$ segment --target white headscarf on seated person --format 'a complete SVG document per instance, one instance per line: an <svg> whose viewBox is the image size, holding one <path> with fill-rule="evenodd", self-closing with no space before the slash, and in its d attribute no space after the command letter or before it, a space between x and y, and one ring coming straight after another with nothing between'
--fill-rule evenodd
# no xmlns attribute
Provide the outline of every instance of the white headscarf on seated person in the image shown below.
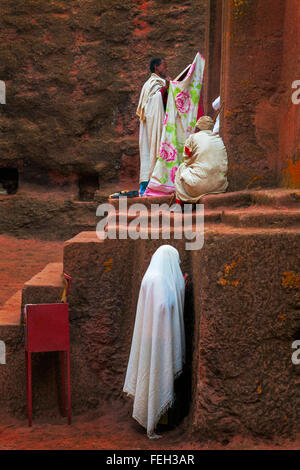
<svg viewBox="0 0 300 470"><path fill-rule="evenodd" d="M150 438L160 418L174 402L174 379L181 374L185 358L185 339L183 313L185 284L183 275L181 271L179 253L175 248L169 245L162 245L153 255L149 266L142 280L138 301L134 330L128 366L123 391L134 398L133 417L147 430L147 434Z"/></svg>
<svg viewBox="0 0 300 470"><path fill-rule="evenodd" d="M219 133L220 121L220 95L212 104L213 109L216 111L218 111L218 113L213 130L213 134L214 133L218 134Z"/></svg>

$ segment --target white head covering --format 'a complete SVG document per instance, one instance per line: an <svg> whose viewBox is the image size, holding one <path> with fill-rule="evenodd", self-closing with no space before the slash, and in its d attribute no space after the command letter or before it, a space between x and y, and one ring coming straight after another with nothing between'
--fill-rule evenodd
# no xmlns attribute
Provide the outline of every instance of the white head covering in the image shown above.
<svg viewBox="0 0 300 470"><path fill-rule="evenodd" d="M160 418L174 402L174 379L181 374L185 357L185 341L183 316L185 283L180 267L180 260L178 251L170 245L162 245L153 255L149 266L142 281L138 302L133 336L128 366L123 391L134 398L133 416L147 431L148 437L152 434Z"/></svg>
<svg viewBox="0 0 300 470"><path fill-rule="evenodd" d="M216 98L212 104L213 109L216 111L218 111L220 108L220 96Z"/></svg>
<svg viewBox="0 0 300 470"><path fill-rule="evenodd" d="M217 134L219 133L220 125L220 117L219 112L213 129L213 133ZM219 111L220 109L220 95L212 104L212 106L215 111Z"/></svg>

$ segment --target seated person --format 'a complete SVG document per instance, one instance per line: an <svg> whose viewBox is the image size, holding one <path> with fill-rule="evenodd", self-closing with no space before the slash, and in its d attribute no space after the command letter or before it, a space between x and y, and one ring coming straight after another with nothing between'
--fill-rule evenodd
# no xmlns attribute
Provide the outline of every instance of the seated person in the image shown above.
<svg viewBox="0 0 300 470"><path fill-rule="evenodd" d="M184 161L178 168L175 179L176 199L176 203L197 203L202 196L209 193L220 193L225 192L228 186L227 175L228 163L226 150L223 141L219 135L213 133L214 123L212 119L208 116L203 116L197 121L195 133L189 136L185 143L185 147L183 155Z"/></svg>

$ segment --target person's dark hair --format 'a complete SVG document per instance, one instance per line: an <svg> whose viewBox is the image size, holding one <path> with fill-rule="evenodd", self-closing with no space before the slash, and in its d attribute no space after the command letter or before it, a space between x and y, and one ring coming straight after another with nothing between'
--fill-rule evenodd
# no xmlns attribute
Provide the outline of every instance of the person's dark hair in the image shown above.
<svg viewBox="0 0 300 470"><path fill-rule="evenodd" d="M160 65L164 60L164 58L153 58L150 62L150 70L153 74L155 71L155 67Z"/></svg>

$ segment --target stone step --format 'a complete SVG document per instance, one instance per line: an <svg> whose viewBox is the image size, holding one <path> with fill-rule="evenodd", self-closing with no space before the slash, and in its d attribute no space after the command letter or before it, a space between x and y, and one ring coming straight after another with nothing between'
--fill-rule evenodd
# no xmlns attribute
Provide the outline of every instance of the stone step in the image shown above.
<svg viewBox="0 0 300 470"><path fill-rule="evenodd" d="M232 193L212 194L202 197L199 202L200 204L204 204L205 208L209 210L217 209L220 207L248 207L251 203L250 191L240 191ZM125 203L124 198L112 199L107 201L114 206L116 210L125 210L127 204L128 208L134 204L142 204L150 210L152 205L159 205L166 204L169 206L172 200L172 195L168 195L164 196L160 196L132 198L127 198Z"/></svg>
<svg viewBox="0 0 300 470"><path fill-rule="evenodd" d="M223 211L221 218L222 223L238 227L266 227L275 228L300 227L300 211L287 209L276 210L264 207L256 208L252 208L247 210L227 210Z"/></svg>
<svg viewBox="0 0 300 470"><path fill-rule="evenodd" d="M251 191L236 191L238 192L215 194L210 194L202 197L199 202L200 204L204 204L205 209L212 210L217 209L221 207L248 207L252 204L251 195ZM168 195L164 196L135 198L127 198L127 201L122 203L123 198L117 199L111 199L107 201L114 206L116 210L123 210L122 204L126 207L125 205L126 203L128 208L134 204L142 204L150 209L153 204L160 204L158 205L166 204L170 204L172 200L172 195Z"/></svg>
<svg viewBox="0 0 300 470"><path fill-rule="evenodd" d="M62 288L62 282L60 277L63 267L62 263L50 263L39 273L24 284L23 291L19 291L6 302L0 310L0 338L5 344L6 355L5 356L5 365L0 365L1 401L2 410L11 414L19 416L24 420L26 407L25 388L24 332L23 323L23 317L24 305L30 303L40 303L55 302L61 299ZM44 410L50 405L55 406L57 401L56 395L53 391L54 376L55 368L43 355L33 356L33 383L38 383L40 386L33 388L33 404L35 412L37 406ZM40 400L36 400L37 393L39 393ZM51 402L52 395L54 398Z"/></svg>
<svg viewBox="0 0 300 470"><path fill-rule="evenodd" d="M300 190L276 189L269 189L271 190L251 191L250 195L251 195L252 204L263 206L271 206L274 208L298 208L300 211Z"/></svg>
<svg viewBox="0 0 300 470"><path fill-rule="evenodd" d="M288 207L294 208L299 207L300 210L300 190L276 189L271 189L267 190L262 190L258 191L254 190L247 190L217 194L210 194L203 196L198 203L204 204L205 208L211 210L227 207L234 208L246 208L252 205L267 206L271 206L275 208ZM127 198L126 205L129 207L134 204L142 204L151 209L151 204L169 204L173 196L167 195L165 196L134 198ZM120 201L122 198L118 199L112 199L107 201L111 204L118 210L121 204Z"/></svg>
<svg viewBox="0 0 300 470"><path fill-rule="evenodd" d="M135 228L133 232L128 232L128 226L124 225L112 226L106 231L107 237L111 240L137 239L139 238L147 240L154 240L165 239L167 244L169 240L182 240L186 239L189 240L193 238L195 233L199 234L204 233L205 229L202 225L197 225L190 223L192 224L187 224L183 227L177 227L171 226L162 228L161 226L157 228L145 227L139 227Z"/></svg>
<svg viewBox="0 0 300 470"><path fill-rule="evenodd" d="M5 326L16 325L20 325L21 317L22 290L19 290L12 296L1 306L0 311L0 327Z"/></svg>
<svg viewBox="0 0 300 470"><path fill-rule="evenodd" d="M222 223L226 225L238 227L268 227L272 228L281 227L297 227L300 223L300 211L296 205L290 208L286 207L281 207L265 206L258 204L253 204L247 207L236 207L235 204L238 205L242 202L248 204L250 191L237 197L232 193L225 199L225 194L212 196L205 196L204 207L204 224L215 224ZM174 227L174 220L183 219L183 214L170 212L168 208L161 211L152 208L143 213L142 210L139 216L139 212L129 215L126 211L117 211L107 216L107 225L106 229L125 225L131 223L137 216L144 227L148 221L148 226L151 227L151 222L158 224L161 230L163 219L167 225L170 217L170 227ZM277 193L276 200L278 204L288 203L288 196ZM263 198L260 199L261 194L252 193L251 197L252 201L263 202ZM192 224L196 223L196 211L192 212ZM225 205L230 202L228 209ZM210 208L215 205L216 207Z"/></svg>
<svg viewBox="0 0 300 470"><path fill-rule="evenodd" d="M63 270L63 263L50 263L39 273L25 283L23 289L18 291L5 302L0 308L0 327L17 325L20 326L24 306L25 304L34 303L47 303L60 301L63 288L61 277Z"/></svg>
<svg viewBox="0 0 300 470"><path fill-rule="evenodd" d="M198 213L198 217L201 215L199 211L198 212L194 211L190 213L175 213L168 210L159 211L157 210L149 210L145 213L138 214L140 213L130 215L126 212L122 212L116 211L116 213L108 215L107 220L107 225L116 226L120 224L123 225L130 224L134 219L138 218L141 223L145 225L148 221L149 227L157 223L161 227L164 220L167 224L170 219L170 225L174 227L174 221L177 223L179 219L183 225L185 219L189 224L191 220L194 224L196 221L197 215ZM222 212L215 210L204 210L204 223L217 223L221 222L221 216Z"/></svg>
<svg viewBox="0 0 300 470"><path fill-rule="evenodd" d="M246 208L250 206L252 202L251 199L251 191L240 191L224 193L216 194L209 194L204 196L200 199L199 203L204 204L205 209L209 209L213 210L226 207L237 208Z"/></svg>
<svg viewBox="0 0 300 470"><path fill-rule="evenodd" d="M300 212L288 209L282 210L275 210L263 208L262 210L253 209L249 210L237 210L211 211L205 211L204 222L204 226L220 224L236 227L260 227L279 228L300 227ZM172 231L174 227L187 226L196 227L196 215L194 212L190 218L183 220L183 215L179 214L174 215L170 213L170 223L167 218L163 224L162 216L158 217L158 222L151 221L151 217L139 217L139 221L142 226L142 230L148 229L160 233L169 226ZM118 219L114 220L108 220L104 232L117 230L116 232L127 230L131 223L136 218L130 215L127 219L127 224L123 221L119 222ZM202 222L199 219L198 225ZM137 227L137 231L140 231Z"/></svg>
<svg viewBox="0 0 300 470"><path fill-rule="evenodd" d="M12 357L12 351L24 348L23 337L23 313L25 304L34 303L42 303L55 302L60 300L63 287L60 276L62 272L63 267L62 263L50 263L39 273L25 283L23 289L16 292L0 309L0 339L5 342L8 349L8 356L7 367L15 361ZM13 374L13 372L10 368L8 375Z"/></svg>
<svg viewBox="0 0 300 470"><path fill-rule="evenodd" d="M63 290L63 286L61 276L63 272L63 263L49 263L43 270L28 281L24 285L22 293L22 313L25 304L48 303L60 302Z"/></svg>
<svg viewBox="0 0 300 470"><path fill-rule="evenodd" d="M160 205L165 204L169 205L169 204L172 200L172 196L168 195L165 196L160 196L146 197L146 196L134 198L126 198L126 202L124 197L117 199L108 199L107 202L108 202L114 206L116 210L125 210L127 204L128 209L131 205L137 204L143 204L147 209L151 209L152 204L156 204Z"/></svg>
<svg viewBox="0 0 300 470"><path fill-rule="evenodd" d="M300 211L300 190L276 189L271 189L269 190L262 190L258 191L252 190L248 190L218 194L210 194L202 197L200 203L204 204L206 208L212 208L210 209L227 207L236 208L246 208L252 205L265 206L276 208L299 208Z"/></svg>
<svg viewBox="0 0 300 470"><path fill-rule="evenodd" d="M24 337L23 314L25 304L48 303L60 301L63 290L61 276L63 269L62 263L50 263L39 273L26 282L22 291L14 295L7 303L6 317L3 315L0 325L0 339L5 342L6 354L6 364L0 366L1 401L2 410L23 420L26 418ZM59 414L58 405L57 381L58 365L58 353L51 353L32 354L33 408L34 418L43 413L52 413Z"/></svg>

